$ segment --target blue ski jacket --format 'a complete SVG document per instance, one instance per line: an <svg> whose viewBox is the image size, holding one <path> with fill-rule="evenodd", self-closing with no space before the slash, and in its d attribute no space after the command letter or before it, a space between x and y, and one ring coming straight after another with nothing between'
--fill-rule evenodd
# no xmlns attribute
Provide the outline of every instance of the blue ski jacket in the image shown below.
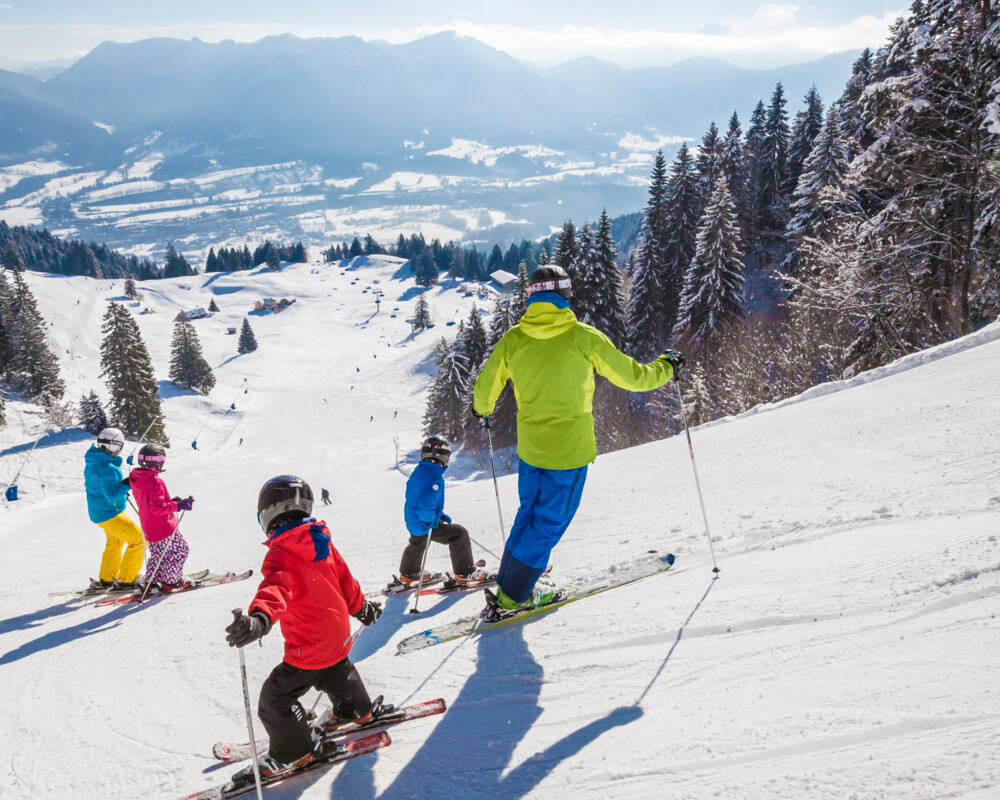
<svg viewBox="0 0 1000 800"><path fill-rule="evenodd" d="M95 523L102 523L118 515L125 509L129 488L121 482L124 476L120 467L123 459L119 456L113 456L92 444L85 456L84 480L90 520Z"/></svg>
<svg viewBox="0 0 1000 800"><path fill-rule="evenodd" d="M404 520L409 533L414 536L422 536L440 525L443 516L449 521L443 513L445 488L444 483L445 468L434 462L421 460L408 479L405 493Z"/></svg>

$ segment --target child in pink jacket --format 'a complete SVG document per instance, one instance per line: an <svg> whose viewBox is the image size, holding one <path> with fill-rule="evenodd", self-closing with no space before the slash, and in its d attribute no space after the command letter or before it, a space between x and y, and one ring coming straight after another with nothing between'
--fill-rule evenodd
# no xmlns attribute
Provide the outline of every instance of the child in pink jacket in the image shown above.
<svg viewBox="0 0 1000 800"><path fill-rule="evenodd" d="M146 582L156 584L163 592L183 588L183 567L189 552L188 546L177 526L176 511L181 510L187 511L193 508L193 498L171 498L159 473L165 468L165 449L158 444L146 444L139 451L137 468L132 471L129 478L129 484L137 504L141 526L149 547L147 562Z"/></svg>

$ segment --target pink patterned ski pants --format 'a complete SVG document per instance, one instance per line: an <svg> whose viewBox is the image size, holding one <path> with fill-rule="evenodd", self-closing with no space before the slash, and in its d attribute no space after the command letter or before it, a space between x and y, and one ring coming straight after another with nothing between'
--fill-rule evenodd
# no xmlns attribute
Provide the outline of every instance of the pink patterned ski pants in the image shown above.
<svg viewBox="0 0 1000 800"><path fill-rule="evenodd" d="M184 565L189 553L188 545L178 529L171 536L156 542L150 542L146 568L156 572L148 572L146 578L147 582L175 583L181 580Z"/></svg>

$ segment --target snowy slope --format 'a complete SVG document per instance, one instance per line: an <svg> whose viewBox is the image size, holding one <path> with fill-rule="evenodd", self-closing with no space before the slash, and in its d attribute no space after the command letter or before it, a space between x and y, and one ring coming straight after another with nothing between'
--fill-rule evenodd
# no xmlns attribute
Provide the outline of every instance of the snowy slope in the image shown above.
<svg viewBox="0 0 1000 800"><path fill-rule="evenodd" d="M1000 345L993 327L925 364L900 364L875 380L694 431L694 443L722 573L714 582L685 442L680 438L601 457L593 466L578 518L556 551L554 578L591 576L636 561L652 549L678 554L675 572L461 643L397 657L394 642L427 626L478 610L480 596L446 597L411 617L402 598L389 599L383 618L360 638L353 654L370 689L395 701L445 697L449 713L394 730L389 749L268 791L271 798L555 797L896 798L1000 798L999 713L994 681L1000 605ZM332 491L335 504L321 513L362 585L374 589L396 568L405 536L400 515L404 475L394 468L396 434L405 452L418 444L431 349L446 320L466 316L471 301L443 288L431 292L438 327L411 340L404 321L414 296L411 283L392 278L397 265L383 259L350 270L301 264L276 273L203 276L140 285L153 314L138 317L160 377L165 377L173 313L216 299L223 312L196 324L220 383L209 398L164 390L169 435L168 488L198 498L184 524L193 568L257 568L264 552L254 518L256 489L273 474L292 471ZM83 608L49 592L75 588L96 572L103 538L87 520L80 476L87 439L63 433L42 439L20 479L24 500L0 509L0 581L0 734L8 745L0 783L3 798L177 797L224 780L230 770L209 758L213 741L245 738L236 654L222 642L230 611L252 597L253 580L129 609ZM104 300L118 293L107 282L29 276L63 357L72 398L99 384L97 357ZM485 546L499 553L500 535L491 481L480 474L450 483L447 510ZM39 424L22 404L8 404L9 427L0 430L0 482L15 473ZM235 340L224 333L261 296L296 297L298 302L280 315L250 317L262 349L234 360ZM246 651L253 695L282 654L279 635ZM516 477L499 482L507 524L516 510ZM380 315L365 288L376 280L386 293ZM446 550L435 548L429 566L447 568ZM53 770L51 750L65 754Z"/></svg>

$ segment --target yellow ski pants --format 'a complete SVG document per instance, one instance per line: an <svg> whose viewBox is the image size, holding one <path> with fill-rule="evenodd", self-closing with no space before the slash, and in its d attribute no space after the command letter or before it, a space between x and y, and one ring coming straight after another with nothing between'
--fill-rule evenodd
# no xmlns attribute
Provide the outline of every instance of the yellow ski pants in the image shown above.
<svg viewBox="0 0 1000 800"><path fill-rule="evenodd" d="M110 581L117 578L126 583L134 581L142 567L144 551L142 530L124 512L98 525L106 534L107 542L102 558L99 576L102 581ZM124 553L121 551L124 544Z"/></svg>

